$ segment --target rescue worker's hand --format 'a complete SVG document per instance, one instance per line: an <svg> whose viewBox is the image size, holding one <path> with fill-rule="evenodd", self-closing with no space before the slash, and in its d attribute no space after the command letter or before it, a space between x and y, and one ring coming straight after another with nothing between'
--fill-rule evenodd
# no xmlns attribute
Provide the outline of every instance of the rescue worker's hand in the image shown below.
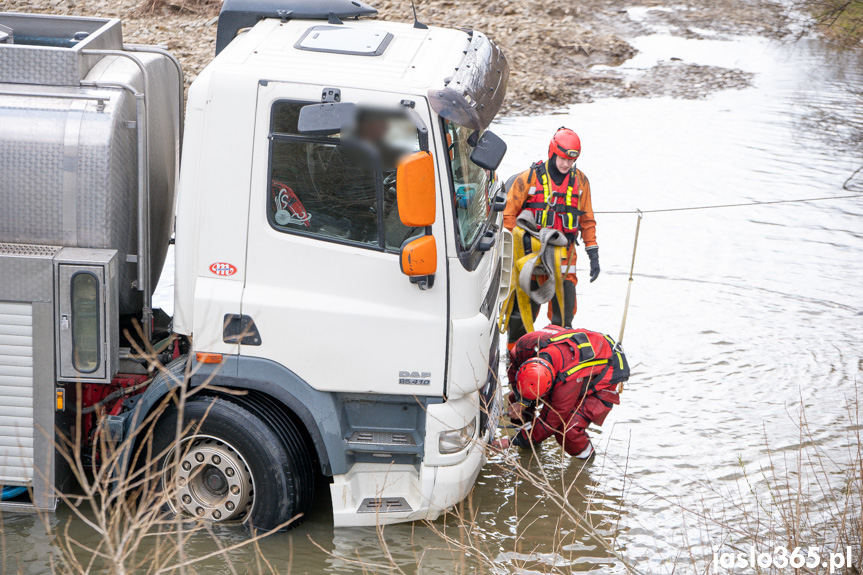
<svg viewBox="0 0 863 575"><path fill-rule="evenodd" d="M598 251L598 247L594 246L586 249L590 262L590 281L591 283L596 280L600 273L600 269Z"/></svg>
<svg viewBox="0 0 863 575"><path fill-rule="evenodd" d="M494 440L489 445L492 449L501 450L505 450L509 448L511 444L510 438L505 436Z"/></svg>
<svg viewBox="0 0 863 575"><path fill-rule="evenodd" d="M521 421L523 412L526 406L521 403L510 403L508 407L507 412L509 419L515 421Z"/></svg>

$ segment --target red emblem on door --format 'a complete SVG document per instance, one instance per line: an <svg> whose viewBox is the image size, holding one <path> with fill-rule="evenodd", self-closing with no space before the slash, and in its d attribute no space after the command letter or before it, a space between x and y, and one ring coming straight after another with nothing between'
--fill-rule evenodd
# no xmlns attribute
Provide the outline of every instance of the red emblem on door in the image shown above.
<svg viewBox="0 0 863 575"><path fill-rule="evenodd" d="M210 265L209 270L214 274L220 276L230 276L236 273L237 269L236 267L229 263L223 262L217 262Z"/></svg>

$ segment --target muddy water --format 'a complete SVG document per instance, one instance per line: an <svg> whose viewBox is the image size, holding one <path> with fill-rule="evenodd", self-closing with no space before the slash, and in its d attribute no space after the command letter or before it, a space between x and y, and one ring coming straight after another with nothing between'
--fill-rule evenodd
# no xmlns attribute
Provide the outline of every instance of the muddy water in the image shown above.
<svg viewBox="0 0 863 575"><path fill-rule="evenodd" d="M755 494L765 496L768 483L760 472L778 459L795 471L798 449L811 454L816 446L835 460L825 466L829 475L846 460L849 431L845 402L859 391L863 370L863 200L647 214L642 223L625 344L634 371L629 388L602 428L593 431L599 456L584 469L548 444L539 453L551 483L574 486L568 499L603 536L616 535L623 556L649 572L666 571L661 563L680 555L682 549L718 543L724 530L683 510L722 516L726 525L743 525L745 513L735 500L751 511ZM831 53L812 40L786 46L759 39L688 40L658 35L635 40L641 53L626 65L633 74L659 60L681 57L685 62L740 69L756 74L753 88L720 92L698 101L667 98L602 100L547 116L500 120L495 129L511 146L501 174L512 174L543 155L549 134L561 124L578 130L585 148L579 164L591 180L596 211L650 209L844 195L843 182L863 163L849 124L863 120L859 104L849 90L861 88L861 60L850 55ZM274 535L260 544L265 555L279 570L300 573L362 573L355 560L386 566L390 556L405 572L450 573L460 569L505 572L523 564L529 571L621 571L620 562L559 516L545 495L509 472L510 463L498 456L482 470L472 501L464 507L471 530L452 517L434 524L457 541L472 541L480 551L462 555L424 524L387 527L381 535L373 529L332 529L325 496L319 499L314 518L290 533ZM577 325L619 335L636 220L634 215L599 214L597 220L603 274L595 283L580 283ZM36 517L6 516L4 521L5 573L47 573L54 546ZM256 553L250 549L229 553L238 573L256 570ZM204 534L187 544L190 556L203 556L216 548ZM217 535L226 547L248 536L241 528L216 528ZM198 573L232 573L224 561L209 560L197 565ZM817 515L828 506L816 489L807 493ZM70 519L63 509L48 523L61 530ZM810 430L801 438L798 413L804 407ZM72 530L86 542L86 527L77 523ZM161 302L170 301L170 288L161 287ZM802 477L804 491L815 480Z"/></svg>

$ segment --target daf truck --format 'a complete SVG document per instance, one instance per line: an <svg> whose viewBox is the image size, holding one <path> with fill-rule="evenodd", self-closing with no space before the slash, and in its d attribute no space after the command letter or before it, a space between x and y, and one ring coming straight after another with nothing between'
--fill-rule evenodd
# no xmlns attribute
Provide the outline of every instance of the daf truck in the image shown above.
<svg viewBox="0 0 863 575"><path fill-rule="evenodd" d="M93 469L100 467L100 444L126 445L124 474L134 471L143 437L150 438L161 488L177 490L169 510L211 521L248 521L266 529L309 514L316 489L328 485L337 527L433 519L467 496L484 462L484 447L494 432L501 404L496 317L511 277L511 238L501 224L505 196L495 172L506 147L488 128L503 102L509 70L501 50L481 32L375 20L373 7L354 0L226 0L219 18L216 56L189 88L185 109L182 71L176 59L160 48L124 44L119 20L0 12L0 488L0 509L54 509L63 493L74 488L62 450L77 446ZM152 297L171 243L176 243L173 317L152 306ZM170 399L180 390L190 391L182 406Z"/></svg>

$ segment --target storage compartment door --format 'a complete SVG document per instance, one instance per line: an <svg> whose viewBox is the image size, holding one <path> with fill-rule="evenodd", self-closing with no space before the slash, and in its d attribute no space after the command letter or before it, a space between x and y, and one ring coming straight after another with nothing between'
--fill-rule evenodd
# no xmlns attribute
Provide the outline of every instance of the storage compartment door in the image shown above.
<svg viewBox="0 0 863 575"><path fill-rule="evenodd" d="M76 380L104 379L106 375L106 324L104 266L59 265L58 326L60 355L59 360L60 378Z"/></svg>
<svg viewBox="0 0 863 575"><path fill-rule="evenodd" d="M5 302L0 301L0 486L26 486L33 478L34 455L33 444L34 421L33 414L33 317L31 303Z"/></svg>

